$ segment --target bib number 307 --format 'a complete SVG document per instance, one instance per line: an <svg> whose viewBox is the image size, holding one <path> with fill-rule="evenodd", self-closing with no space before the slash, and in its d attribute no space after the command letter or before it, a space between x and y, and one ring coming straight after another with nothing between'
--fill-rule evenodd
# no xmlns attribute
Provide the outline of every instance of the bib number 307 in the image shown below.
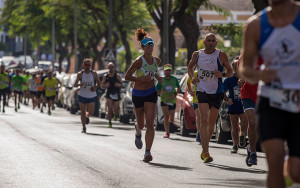
<svg viewBox="0 0 300 188"><path fill-rule="evenodd" d="M284 89L272 88L270 100L270 106L283 110L290 112L296 113L300 113L299 93L299 90L288 90Z"/></svg>

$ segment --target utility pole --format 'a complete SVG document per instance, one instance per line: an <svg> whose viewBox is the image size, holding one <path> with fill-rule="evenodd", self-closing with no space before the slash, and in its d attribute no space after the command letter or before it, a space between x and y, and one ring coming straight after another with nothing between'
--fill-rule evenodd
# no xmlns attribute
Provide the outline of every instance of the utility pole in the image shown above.
<svg viewBox="0 0 300 188"><path fill-rule="evenodd" d="M169 62L169 39L168 35L169 23L168 2L168 0L164 0L163 13L163 55L163 64L168 64Z"/></svg>
<svg viewBox="0 0 300 188"><path fill-rule="evenodd" d="M55 67L54 66L56 58L55 57L55 22L53 17L52 20L52 71L55 71Z"/></svg>
<svg viewBox="0 0 300 188"><path fill-rule="evenodd" d="M27 65L26 61L27 47L27 39L25 34L24 39L24 65L26 69L26 63Z"/></svg>
<svg viewBox="0 0 300 188"><path fill-rule="evenodd" d="M74 49L75 65L75 71L77 74L78 70L78 65L77 50L77 0L74 0Z"/></svg>
<svg viewBox="0 0 300 188"><path fill-rule="evenodd" d="M112 50L112 39L113 23L113 0L109 0L109 21L108 36L108 46L109 50Z"/></svg>

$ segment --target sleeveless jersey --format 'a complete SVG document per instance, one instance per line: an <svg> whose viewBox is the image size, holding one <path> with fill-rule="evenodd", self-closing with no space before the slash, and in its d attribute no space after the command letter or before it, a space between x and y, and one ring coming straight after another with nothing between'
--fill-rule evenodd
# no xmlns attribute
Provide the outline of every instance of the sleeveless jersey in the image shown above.
<svg viewBox="0 0 300 188"><path fill-rule="evenodd" d="M81 97L88 98L93 98L97 96L96 91L91 91L91 89L94 85L95 87L95 82L93 74L93 73L92 69L87 75L83 70L81 73L81 84L85 84L84 85L83 87L80 87L79 94Z"/></svg>
<svg viewBox="0 0 300 188"><path fill-rule="evenodd" d="M119 94L120 92L120 88L116 87L115 88L115 83L119 83L119 81L117 77L117 73L113 73L115 74L111 77L110 78L108 74L106 75L106 79L105 83L109 83L110 85L107 89L107 95L116 95L111 98L115 99L116 98L117 100L117 95L114 94Z"/></svg>
<svg viewBox="0 0 300 188"><path fill-rule="evenodd" d="M4 89L8 87L8 73L4 72L5 73L0 73L0 89Z"/></svg>
<svg viewBox="0 0 300 188"><path fill-rule="evenodd" d="M141 68L137 70L137 77L143 77L147 75L155 76L153 75L158 72L158 68L156 59L157 58L153 57L153 64L151 64L151 65L147 63L147 62L143 56L140 56L142 60L142 66Z"/></svg>
<svg viewBox="0 0 300 188"><path fill-rule="evenodd" d="M206 54L203 49L199 51L196 63L197 65L198 74L198 78L200 78L200 82L197 83L197 87L196 90L198 91L205 92L208 94L213 94L220 93L224 91L223 86L222 78L218 78L214 75L214 71L217 70L221 72L223 72L223 67L220 62L219 58L220 50L216 49L214 53L210 54Z"/></svg>
<svg viewBox="0 0 300 188"><path fill-rule="evenodd" d="M260 54L265 62L271 60L269 68L277 71L277 79L272 82L272 84L266 84L261 81L259 82L258 91L258 95L265 97L270 99L270 106L274 98L275 102L279 105L281 109L289 111L290 106L285 109L282 107L288 104L292 100L294 100L293 91L300 89L300 51L299 53L300 45L300 10L297 16L293 23L283 27L275 27L271 26L268 20L267 13L266 9L262 12L261 19L261 28L259 46L259 50ZM296 104L293 105L296 106L297 101L292 101ZM283 104L282 101L286 101Z"/></svg>

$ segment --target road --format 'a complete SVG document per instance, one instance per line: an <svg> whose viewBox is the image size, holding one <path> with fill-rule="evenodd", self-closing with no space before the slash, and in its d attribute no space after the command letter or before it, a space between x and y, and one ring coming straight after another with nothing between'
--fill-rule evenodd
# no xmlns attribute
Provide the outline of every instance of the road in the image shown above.
<svg viewBox="0 0 300 188"><path fill-rule="evenodd" d="M156 132L152 153L154 159L150 164L142 162L144 150L137 150L134 144L134 125L125 125L118 122L113 122L113 128L107 128L107 121L99 118L91 118L91 122L87 128L87 134L81 134L81 124L79 120L79 115L72 115L63 109L57 108L50 117L45 113L43 114L26 106L22 106L17 114L12 107L7 107L5 114L0 114L1 129L0 134L0 187L206 187L264 187L267 170L264 154L258 153L258 165L250 168L245 163L246 149L241 149L237 155L230 154L231 145L222 145L211 142L210 151L215 160L210 164L204 164L200 158L201 146L195 142L195 137L184 137L174 134L168 139L163 138L163 132Z"/></svg>

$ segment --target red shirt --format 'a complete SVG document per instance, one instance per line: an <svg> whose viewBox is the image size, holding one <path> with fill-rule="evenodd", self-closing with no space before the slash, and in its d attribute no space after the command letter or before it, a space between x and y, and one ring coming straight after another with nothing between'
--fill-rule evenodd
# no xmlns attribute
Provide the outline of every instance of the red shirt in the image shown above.
<svg viewBox="0 0 300 188"><path fill-rule="evenodd" d="M250 99L256 103L257 96L257 92L258 84L254 84L254 85L249 83L245 81L245 82L241 89L241 99L245 99L246 98ZM257 61L257 63L254 68L256 69L254 70L259 70L261 65L263 64L263 60L260 56ZM240 61L241 57L241 55L239 58L238 64L238 66Z"/></svg>

